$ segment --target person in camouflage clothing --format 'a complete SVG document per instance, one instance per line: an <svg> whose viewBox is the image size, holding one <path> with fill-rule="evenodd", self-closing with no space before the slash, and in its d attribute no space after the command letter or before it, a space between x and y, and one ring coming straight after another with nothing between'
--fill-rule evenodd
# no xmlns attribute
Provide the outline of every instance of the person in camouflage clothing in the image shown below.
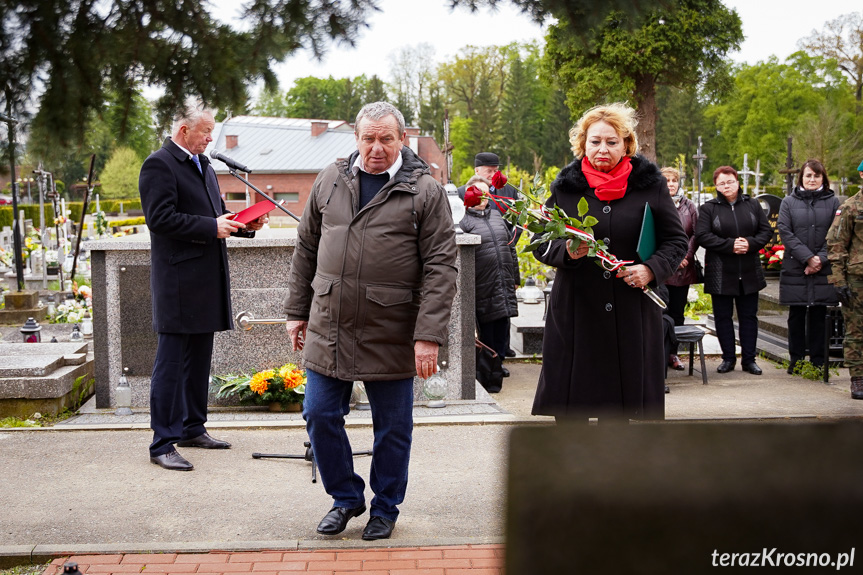
<svg viewBox="0 0 863 575"><path fill-rule="evenodd" d="M837 210L836 215L827 235L828 255L832 268L828 281L836 287L842 307L845 329L844 346L844 362L850 373L851 379L851 394L853 399L863 399L863 192L859 192L850 198ZM858 168L863 176L863 162Z"/></svg>

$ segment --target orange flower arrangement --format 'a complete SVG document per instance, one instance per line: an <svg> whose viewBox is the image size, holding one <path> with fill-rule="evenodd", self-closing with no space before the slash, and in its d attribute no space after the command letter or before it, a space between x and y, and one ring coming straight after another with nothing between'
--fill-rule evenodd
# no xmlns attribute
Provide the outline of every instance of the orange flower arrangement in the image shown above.
<svg viewBox="0 0 863 575"><path fill-rule="evenodd" d="M214 376L213 381L217 388L216 396L220 398L238 397L241 404L253 404L264 405L276 402L281 404L302 403L303 399L306 379L305 372L294 364L288 363L276 369L268 369L249 375Z"/></svg>

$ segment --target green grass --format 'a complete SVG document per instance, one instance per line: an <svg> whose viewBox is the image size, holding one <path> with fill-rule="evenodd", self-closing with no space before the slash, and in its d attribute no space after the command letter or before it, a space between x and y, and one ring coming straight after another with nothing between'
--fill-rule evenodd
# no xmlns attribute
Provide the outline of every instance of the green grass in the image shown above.
<svg viewBox="0 0 863 575"><path fill-rule="evenodd" d="M50 562L45 563L29 564L16 566L6 569L0 569L0 575L39 575L45 571L50 564Z"/></svg>

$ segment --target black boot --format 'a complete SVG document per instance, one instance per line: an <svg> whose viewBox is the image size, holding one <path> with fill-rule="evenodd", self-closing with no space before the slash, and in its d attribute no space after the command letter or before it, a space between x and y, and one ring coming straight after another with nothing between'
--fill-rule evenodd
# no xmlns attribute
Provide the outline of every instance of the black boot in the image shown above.
<svg viewBox="0 0 863 575"><path fill-rule="evenodd" d="M863 400L863 376L851 376L851 395L853 399Z"/></svg>

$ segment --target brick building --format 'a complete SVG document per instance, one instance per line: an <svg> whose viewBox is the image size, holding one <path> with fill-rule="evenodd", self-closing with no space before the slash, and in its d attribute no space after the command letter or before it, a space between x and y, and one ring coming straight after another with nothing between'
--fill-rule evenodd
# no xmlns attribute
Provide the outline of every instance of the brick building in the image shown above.
<svg viewBox="0 0 863 575"><path fill-rule="evenodd" d="M253 170L251 175L242 174L254 185L277 200L285 200L285 207L299 216L302 212L317 174L335 160L347 157L357 149L352 125L343 121L336 121L245 116L237 116L217 125L213 142L207 152L214 149ZM406 144L430 166L432 176L444 185L447 180L446 163L442 152L432 137L419 135L419 128L407 127ZM230 175L222 162L214 160L213 165L228 209L238 211L246 207L247 193L250 204L262 199L242 182Z"/></svg>

